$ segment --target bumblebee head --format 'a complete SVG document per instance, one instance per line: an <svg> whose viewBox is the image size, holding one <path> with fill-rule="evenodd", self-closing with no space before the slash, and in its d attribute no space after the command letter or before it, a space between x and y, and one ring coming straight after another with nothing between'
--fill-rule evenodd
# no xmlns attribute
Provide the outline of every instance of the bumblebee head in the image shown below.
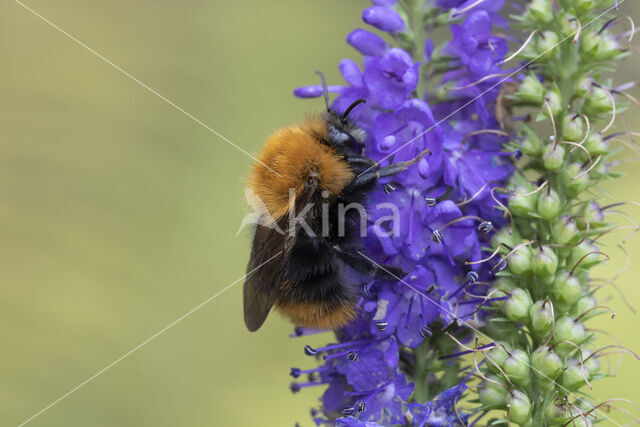
<svg viewBox="0 0 640 427"><path fill-rule="evenodd" d="M319 69L315 72L320 76L327 113L328 138L328 142L333 146L349 150L360 150L366 139L366 134L364 130L352 121L347 118L354 108L367 101L362 98L356 100L351 104L347 108L341 115L331 108L330 103L328 89L324 75Z"/></svg>

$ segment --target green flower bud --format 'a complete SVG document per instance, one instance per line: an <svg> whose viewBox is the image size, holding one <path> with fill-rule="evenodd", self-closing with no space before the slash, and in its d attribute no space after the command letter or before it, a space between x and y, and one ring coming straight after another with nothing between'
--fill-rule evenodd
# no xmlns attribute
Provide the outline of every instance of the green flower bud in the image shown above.
<svg viewBox="0 0 640 427"><path fill-rule="evenodd" d="M586 295L579 299L571 308L571 314L577 317L581 316L589 310L596 306L597 306L597 302L593 296Z"/></svg>
<svg viewBox="0 0 640 427"><path fill-rule="evenodd" d="M493 348L487 353L487 358L488 358L495 363L487 362L488 368L495 373L499 373L500 372L494 363L502 368L509 355L505 349L505 346L501 345L498 345Z"/></svg>
<svg viewBox="0 0 640 427"><path fill-rule="evenodd" d="M597 32L587 31L582 37L581 50L586 58L602 61L614 58L620 54L620 46L618 42L606 32Z"/></svg>
<svg viewBox="0 0 640 427"><path fill-rule="evenodd" d="M555 342L566 341L579 345L585 340L585 331L583 325L580 323L576 322L574 318L569 316L564 316L556 321L553 340ZM561 343L555 346L556 351L559 355L564 356L570 351L575 349L575 347L567 343Z"/></svg>
<svg viewBox="0 0 640 427"><path fill-rule="evenodd" d="M583 369L579 361L576 359L570 358L572 359L567 360L565 369L563 373L561 382L562 386L570 390L574 391L585 385L585 375L588 380L588 372L586 368Z"/></svg>
<svg viewBox="0 0 640 427"><path fill-rule="evenodd" d="M563 110L562 102L562 98L560 92L554 86L554 89L547 91L545 98L547 101L553 115L556 116L562 112ZM545 107L542 111L543 116L548 116L548 112Z"/></svg>
<svg viewBox="0 0 640 427"><path fill-rule="evenodd" d="M508 266L511 272L516 275L520 275L524 274L530 270L531 266L532 251L529 246L521 246L512 253L507 260Z"/></svg>
<svg viewBox="0 0 640 427"><path fill-rule="evenodd" d="M434 103L436 99L439 102L443 102L450 101L451 99L450 91L453 86L452 82L451 84L442 85L437 88L433 94L434 99Z"/></svg>
<svg viewBox="0 0 640 427"><path fill-rule="evenodd" d="M578 226L581 230L585 230L587 225L587 219L592 229L606 225L604 221L604 216L598 204L594 202L589 203L585 204L581 212L581 216L576 217L576 221Z"/></svg>
<svg viewBox="0 0 640 427"><path fill-rule="evenodd" d="M612 109L612 104L611 99L608 94L605 90L599 87L594 86L591 94L587 98L584 106L584 110L586 114L591 115L611 113Z"/></svg>
<svg viewBox="0 0 640 427"><path fill-rule="evenodd" d="M543 102L546 90L536 75L528 74L520 84L518 90L514 95L515 98L522 103L535 106L540 106Z"/></svg>
<svg viewBox="0 0 640 427"><path fill-rule="evenodd" d="M607 143L604 139L601 133L598 132L590 133L590 134L583 145L585 149L589 151L593 157L598 154L604 154L609 152L609 147Z"/></svg>
<svg viewBox="0 0 640 427"><path fill-rule="evenodd" d="M554 315L551 301L545 301L539 300L531 306L530 313L531 325L533 332L540 336L547 336L553 327Z"/></svg>
<svg viewBox="0 0 640 427"><path fill-rule="evenodd" d="M481 387L479 393L480 402L488 408L486 409L500 409L504 408L507 402L508 393L506 388L492 382L484 382ZM500 382L498 378L492 375L489 379Z"/></svg>
<svg viewBox="0 0 640 427"><path fill-rule="evenodd" d="M532 258L531 267L534 274L545 281L552 279L557 269L558 263L558 258L555 252L549 246L541 246Z"/></svg>
<svg viewBox="0 0 640 427"><path fill-rule="evenodd" d="M508 300L506 301L505 306L506 317L511 320L523 323L528 323L529 319L529 313L532 303L531 297L527 291L520 288L513 290Z"/></svg>
<svg viewBox="0 0 640 427"><path fill-rule="evenodd" d="M591 0L574 0L570 3L572 3L574 8L579 14L580 15L585 13L597 7L598 7L597 1Z"/></svg>
<svg viewBox="0 0 640 427"><path fill-rule="evenodd" d="M512 394L509 399L509 421L519 424L523 424L529 421L530 415L532 411L533 407L529 398L526 394L517 390L513 390Z"/></svg>
<svg viewBox="0 0 640 427"><path fill-rule="evenodd" d="M594 252L598 250L596 246L586 241L585 241L571 249L566 265L571 268L577 265L577 269L587 269L602 262L603 256L597 253L589 254L590 252Z"/></svg>
<svg viewBox="0 0 640 427"><path fill-rule="evenodd" d="M546 414L547 420L553 425L561 425L565 423L567 419L568 413L566 413L565 406L553 403L547 407Z"/></svg>
<svg viewBox="0 0 640 427"><path fill-rule="evenodd" d="M553 58L558 56L558 50L554 48L558 45L559 39L558 34L554 31L544 31L540 36L537 41L537 51L538 55L542 55L546 58Z"/></svg>
<svg viewBox="0 0 640 427"><path fill-rule="evenodd" d="M593 78L589 77L583 77L577 81L574 87L575 93L578 96L583 98L589 96L593 81Z"/></svg>
<svg viewBox="0 0 640 427"><path fill-rule="evenodd" d="M551 232L556 244L564 245L568 245L575 242L579 236L579 231L575 222L571 221L568 216L564 216L556 219L551 225Z"/></svg>
<svg viewBox="0 0 640 427"><path fill-rule="evenodd" d="M593 352L589 350L583 350L583 356L585 361L584 364L586 370L587 368L589 375L590 379L601 372L601 364L598 358L594 357L589 357Z"/></svg>
<svg viewBox="0 0 640 427"><path fill-rule="evenodd" d="M577 142L582 140L585 134L585 127L584 119L578 115L567 114L563 119L562 126L562 133L565 140Z"/></svg>
<svg viewBox="0 0 640 427"><path fill-rule="evenodd" d="M542 156L544 167L548 170L554 171L559 169L563 166L564 162L565 150L562 145L557 145L549 144L543 148L543 154Z"/></svg>
<svg viewBox="0 0 640 427"><path fill-rule="evenodd" d="M526 194L532 191L521 187L518 187L515 191L516 194L511 196L509 199L509 209L514 215L521 216L528 216L528 214L535 211L538 194L520 195L522 194Z"/></svg>
<svg viewBox="0 0 640 427"><path fill-rule="evenodd" d="M507 292L511 292L514 289L518 287L516 283L510 278L509 277L501 276L503 277L498 277L494 282L494 284L493 289Z"/></svg>
<svg viewBox="0 0 640 427"><path fill-rule="evenodd" d="M538 197L537 206L537 212L545 219L549 220L553 218L559 214L561 209L562 205L560 198L558 194L555 190L551 189L550 191L541 191L541 193Z"/></svg>
<svg viewBox="0 0 640 427"><path fill-rule="evenodd" d="M579 25L577 21L571 14L567 13L563 13L560 19L560 28L563 36L573 36L579 29Z"/></svg>
<svg viewBox="0 0 640 427"><path fill-rule="evenodd" d="M535 373L543 384L549 385L553 385L553 381L562 373L564 366L561 358L555 353L547 348L541 348L532 353L532 366Z"/></svg>
<svg viewBox="0 0 640 427"><path fill-rule="evenodd" d="M524 154L534 158L541 156L541 149L542 145L539 138L533 138L526 135L523 140L519 143L519 147Z"/></svg>
<svg viewBox="0 0 640 427"><path fill-rule="evenodd" d="M504 227L495 232L491 240L492 246L496 248L502 243L503 243L511 247L515 246L520 240L516 230L510 233L508 227Z"/></svg>
<svg viewBox="0 0 640 427"><path fill-rule="evenodd" d="M511 381L523 387L527 387L530 383L531 380L530 375L530 362L528 354L522 350L518 349L514 349L504 363L504 371Z"/></svg>
<svg viewBox="0 0 640 427"><path fill-rule="evenodd" d="M566 271L562 271L557 275L553 285L553 295L555 300L558 304L560 309L564 311L571 307L575 302L579 300L582 295L582 288L579 281L576 277L571 275Z"/></svg>
<svg viewBox="0 0 640 427"><path fill-rule="evenodd" d="M565 184L570 194L574 196L578 194L588 188L590 181L590 174L585 174L583 171L583 166L579 163L574 163L569 165L563 169L562 173L565 180Z"/></svg>
<svg viewBox="0 0 640 427"><path fill-rule="evenodd" d="M525 19L534 23L542 24L551 22L554 18L554 14L549 0L533 0L529 5L525 14Z"/></svg>

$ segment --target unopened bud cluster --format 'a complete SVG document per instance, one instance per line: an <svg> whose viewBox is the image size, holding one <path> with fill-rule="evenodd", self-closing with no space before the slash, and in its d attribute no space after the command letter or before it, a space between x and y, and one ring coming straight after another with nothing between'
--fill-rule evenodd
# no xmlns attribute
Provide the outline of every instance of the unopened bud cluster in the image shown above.
<svg viewBox="0 0 640 427"><path fill-rule="evenodd" d="M590 284L590 269L609 258L598 249L598 236L613 226L603 221L602 211L589 191L602 180L617 176L609 170L608 157L612 152L607 135L611 134L616 112L624 107L611 82L600 78L599 71L612 68L613 61L627 56L626 39L611 34L613 13L599 17L603 9L613 6L613 1L583 0L533 0L516 20L525 33L531 35L528 44L520 51L519 60L536 62L519 81L518 89L507 98L513 108L524 107L538 109L533 117L537 123L522 124L506 147L510 150L520 150L523 154L520 171L514 174L503 201L511 223L492 236L490 252L500 248L492 294L507 297L494 299L483 331L494 340L495 346L485 353L484 380L479 392L479 399L485 410L504 410L509 422L523 426L572 425L589 426L604 415L593 409L596 404L576 396L576 392L604 375L597 356L589 349L595 337L585 324L591 317L610 311L597 305Z"/></svg>

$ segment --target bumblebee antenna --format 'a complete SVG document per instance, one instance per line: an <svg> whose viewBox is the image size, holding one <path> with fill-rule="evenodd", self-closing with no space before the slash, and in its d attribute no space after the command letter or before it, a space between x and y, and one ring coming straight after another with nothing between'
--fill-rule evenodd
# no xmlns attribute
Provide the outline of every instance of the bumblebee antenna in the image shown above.
<svg viewBox="0 0 640 427"><path fill-rule="evenodd" d="M328 89L325 77L322 71L318 70L316 70L316 72L320 77L322 85L323 90L323 94L327 110L328 111L330 110L330 106L329 95Z"/></svg>
<svg viewBox="0 0 640 427"><path fill-rule="evenodd" d="M366 103L366 99L360 98L353 102L345 111L340 118L342 122L344 122L350 112L357 106L362 103Z"/></svg>

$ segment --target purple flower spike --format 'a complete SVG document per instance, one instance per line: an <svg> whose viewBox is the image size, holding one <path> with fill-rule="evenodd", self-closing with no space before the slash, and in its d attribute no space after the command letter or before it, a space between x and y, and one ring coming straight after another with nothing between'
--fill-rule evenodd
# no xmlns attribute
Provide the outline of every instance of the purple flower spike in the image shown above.
<svg viewBox="0 0 640 427"><path fill-rule="evenodd" d="M501 71L500 61L506 52L506 42L492 32L496 19L493 8L501 0L487 0L464 14L452 28L452 41L436 46L432 40L415 40L411 53L367 30L356 29L347 36L347 42L365 57L359 62L344 58L338 67L346 85L329 88L340 95L331 102L334 111L343 112L357 99L367 100L349 113L349 118L367 132L362 153L383 165L410 160L427 147L431 153L408 170L381 181L379 187L370 193L368 203L367 234L361 243L377 263L395 265L408 273L401 281L364 278L359 286L358 318L336 333L336 343L324 347L306 348L305 353L321 360L319 368L293 368L290 375L298 379L295 389L322 385L327 387L321 400L322 409L313 415L316 425L362 427L397 425L453 427L467 421L468 415L461 410L456 414L455 405L466 389L465 380L460 374L457 381L429 386L430 395L414 385L419 381L434 381L432 373L415 374L416 361L428 351L439 351L433 340L443 324L455 329L462 318L483 324L486 288L474 283L490 279L489 265L466 263L484 258L482 250L493 229L506 223L490 194L492 188L505 184L513 170L510 154L501 150L505 137L485 132L468 135L474 131L499 128L492 105L500 88L496 87L477 99L473 99L496 81L492 80L467 90L451 91L451 98L444 101L437 99L439 88L448 82L461 86L474 82L489 74ZM395 9L395 0L373 0L374 5L363 12L363 20L378 29L393 34L407 29L405 22ZM421 63L443 53L454 58L451 69L426 93L417 94ZM319 85L296 89L296 95L302 97L321 96ZM465 7L476 0L458 1L435 0L449 8ZM450 14L428 1L424 12ZM460 370L455 360L444 359L453 372ZM402 38L410 40L417 35L412 27ZM399 214L390 216L394 210L377 208L384 204L394 206ZM408 22L422 22L425 16L416 16Z"/></svg>
<svg viewBox="0 0 640 427"><path fill-rule="evenodd" d="M363 21L382 31L388 32L392 34L406 30L406 25L403 19L395 10L381 6L373 6L364 10L362 16Z"/></svg>
<svg viewBox="0 0 640 427"><path fill-rule="evenodd" d="M374 56L377 55L382 55L388 47L386 42L378 35L363 29L356 29L349 34L346 39L348 44L352 46L357 50L364 55Z"/></svg>
<svg viewBox="0 0 640 427"><path fill-rule="evenodd" d="M455 425L459 425L458 416L455 412L454 405L468 387L462 383L445 391L438 395L434 401L425 404L413 403L408 405L412 418L412 426L449 427ZM467 415L461 413L460 417L466 426Z"/></svg>

